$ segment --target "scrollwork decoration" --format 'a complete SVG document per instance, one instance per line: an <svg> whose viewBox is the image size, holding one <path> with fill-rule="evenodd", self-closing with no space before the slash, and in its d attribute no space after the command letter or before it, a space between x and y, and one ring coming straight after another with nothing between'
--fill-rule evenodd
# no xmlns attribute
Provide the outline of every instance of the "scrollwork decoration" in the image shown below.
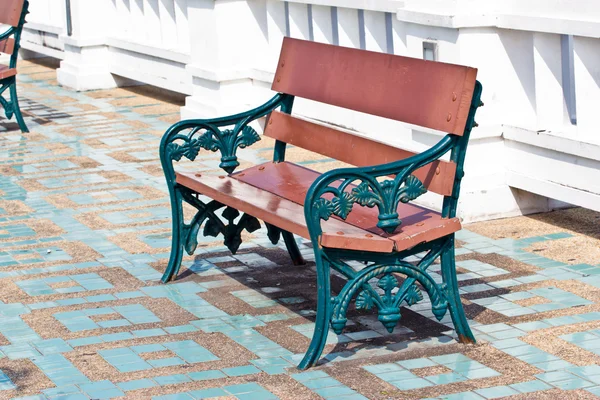
<svg viewBox="0 0 600 400"><path fill-rule="evenodd" d="M321 219L328 220L331 215L335 215L345 220L352 209L355 203L371 208L377 206L379 210L379 221L377 226L390 233L394 231L402 222L398 217L396 210L400 201L406 204L428 191L421 181L413 175L409 175L402 183L395 180L386 180L379 184L374 185L372 181L363 181L349 192L342 189L356 178L350 178L344 181L340 186L342 190L329 186L323 192L333 192L337 194L330 200L320 197L313 203L313 207L316 211L315 215Z"/></svg>
<svg viewBox="0 0 600 400"><path fill-rule="evenodd" d="M432 263L438 253L438 250L430 252L417 266L399 260L394 264L375 264L354 273L339 294L332 303L331 327L337 334L341 334L347 322L346 314L353 298L356 310L370 310L377 307L378 319L391 334L401 318L400 307L404 303L410 306L423 299L423 295L418 284L427 291L432 304L432 311L438 320L441 320L447 311L449 293L445 284L437 284L426 271L427 267ZM402 273L407 277L401 285L395 274ZM376 290L370 283L375 277L377 281L376 286L381 290ZM333 260L332 264L338 271L342 265Z"/></svg>

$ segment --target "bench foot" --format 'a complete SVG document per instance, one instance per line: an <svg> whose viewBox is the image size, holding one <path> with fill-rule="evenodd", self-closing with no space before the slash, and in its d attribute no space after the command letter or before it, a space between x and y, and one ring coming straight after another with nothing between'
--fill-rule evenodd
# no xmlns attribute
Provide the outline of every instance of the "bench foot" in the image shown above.
<svg viewBox="0 0 600 400"><path fill-rule="evenodd" d="M23 133L27 133L29 131L26 125L20 109L17 93L16 82L10 87L10 93L11 101L15 117L20 128Z"/></svg>
<svg viewBox="0 0 600 400"><path fill-rule="evenodd" d="M316 254L315 260L317 273L317 312L313 337L306 353L298 368L302 370L308 369L317 363L325 346L329 330L329 326L332 304L331 300L330 275L330 265L328 261L323 258L321 254Z"/></svg>
<svg viewBox="0 0 600 400"><path fill-rule="evenodd" d="M417 266L403 260L413 253L383 254L368 254L353 252L333 252L319 248L315 249L315 261L317 265L317 292L318 303L316 325L310 347L298 368L303 369L309 368L318 362L325 345L330 324L333 331L337 334L341 334L347 322L347 312L353 302L357 310L377 310L379 320L391 334L401 318L401 308L403 304L410 306L423 299L422 288L427 292L432 305L432 312L438 320L442 320L447 311L450 312L460 343L475 343L475 339L468 324L458 292L454 258L454 238L446 238L435 243ZM337 296L331 298L330 285L330 267L344 275L348 280ZM426 270L440 256L444 283L438 284ZM343 261L355 258L370 260L367 266L357 272ZM397 277L398 273L407 277L401 284ZM376 290L371 284L374 280L378 281L376 285L381 291Z"/></svg>
<svg viewBox="0 0 600 400"><path fill-rule="evenodd" d="M293 234L287 231L283 230L276 226L266 223L265 222L268 232L268 236L272 244L276 245L279 241L282 235L292 262L296 266L307 264L299 250Z"/></svg>
<svg viewBox="0 0 600 400"><path fill-rule="evenodd" d="M172 227L172 239L171 252L168 265L161 279L164 284L176 278L181 265L184 250L182 238L183 234L183 205L182 194L180 190L175 189L171 193Z"/></svg>
<svg viewBox="0 0 600 400"><path fill-rule="evenodd" d="M198 243L197 237L200 232L201 225L205 222L202 235L216 237L222 233L224 239L224 243L234 255L237 251L242 242L241 234L244 229L250 233L260 229L260 222L254 217L248 214L243 214L236 224L235 220L241 215L239 211L214 200L207 203L201 202L194 192L176 185L171 192L172 224L172 241L171 254L167 268L162 278L163 283L167 283L177 276L182 260L184 249L189 255L193 255ZM183 200L198 210L189 224L185 224L183 212ZM225 208L222 213L222 217L229 222L225 224L216 213L220 208Z"/></svg>
<svg viewBox="0 0 600 400"><path fill-rule="evenodd" d="M293 234L287 231L282 231L282 235L292 262L296 266L303 265L307 264L303 257L299 250Z"/></svg>
<svg viewBox="0 0 600 400"><path fill-rule="evenodd" d="M475 338L469 326L458 291L458 284L456 276L455 253L454 238L450 239L451 244L441 255L441 262L443 282L446 284L448 301L452 320L460 343L471 344L476 342Z"/></svg>
<svg viewBox="0 0 600 400"><path fill-rule="evenodd" d="M19 106L16 88L16 79L12 76L9 80L5 81L0 88L0 103L3 107L7 118L9 121L13 115L15 116L19 127L23 133L27 133L29 131L25 123ZM10 101L3 97L3 93L9 88Z"/></svg>

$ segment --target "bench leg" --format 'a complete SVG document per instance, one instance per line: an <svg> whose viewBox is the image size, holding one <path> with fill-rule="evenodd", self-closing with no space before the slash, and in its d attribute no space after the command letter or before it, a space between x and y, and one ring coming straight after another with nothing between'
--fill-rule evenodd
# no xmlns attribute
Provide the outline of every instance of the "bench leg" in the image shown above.
<svg viewBox="0 0 600 400"><path fill-rule="evenodd" d="M310 345L303 359L298 366L299 369L304 370L313 366L317 363L325 346L329 330L329 325L332 306L331 301L330 272L330 265L317 250L315 253L315 259L317 274L317 312L315 324L315 328Z"/></svg>
<svg viewBox="0 0 600 400"><path fill-rule="evenodd" d="M455 329L457 333L459 342L464 343L475 343L476 341L467 321L459 294L458 289L458 284L456 276L455 255L454 238L451 238L451 244L441 255L442 278L447 287L448 299L451 316Z"/></svg>
<svg viewBox="0 0 600 400"><path fill-rule="evenodd" d="M16 87L16 81L10 86L10 93L11 101L15 117L20 128L23 133L29 132L22 115L19 104L18 99Z"/></svg>
<svg viewBox="0 0 600 400"><path fill-rule="evenodd" d="M172 220L172 241L170 258L166 269L162 278L162 282L166 283L172 280L176 277L180 268L183 256L184 247L183 246L183 235L182 228L184 224L183 215L183 203L181 191L175 188L172 193L171 198Z"/></svg>
<svg viewBox="0 0 600 400"><path fill-rule="evenodd" d="M287 231L282 231L282 235L288 251L294 265L296 266L301 265L307 264L299 250L293 234Z"/></svg>
<svg viewBox="0 0 600 400"><path fill-rule="evenodd" d="M276 226L266 223L265 222L268 232L268 236L273 244L277 244L282 236L286 245L286 247L294 265L297 266L306 264L306 262L302 256L299 250L293 234L287 231L283 230Z"/></svg>

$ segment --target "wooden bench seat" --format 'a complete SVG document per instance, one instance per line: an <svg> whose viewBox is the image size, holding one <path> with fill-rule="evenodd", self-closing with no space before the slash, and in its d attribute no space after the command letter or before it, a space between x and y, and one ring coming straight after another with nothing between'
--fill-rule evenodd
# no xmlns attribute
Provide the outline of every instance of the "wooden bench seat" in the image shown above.
<svg viewBox="0 0 600 400"><path fill-rule="evenodd" d="M454 233L462 228L456 215L465 154L476 110L480 105L481 87L472 68L285 38L272 88L279 93L265 104L245 113L215 119L182 121L168 129L161 142L160 155L171 198L173 221L173 241L169 263L163 277L165 283L176 277L185 251L192 256L197 245L197 235L214 236L223 235L225 245L234 253L240 248L242 231L255 232L264 221L269 239L276 244L282 237L294 265L305 264L294 234L310 240L315 257L317 309L313 339L298 368L304 369L316 364L325 346L329 329L340 335L347 322L348 308L377 309L379 321L392 333L401 316L401 305L410 306L422 299L421 289L428 292L433 315L440 321L449 310L460 341L467 344L476 341L464 314L456 277ZM400 149L368 137L291 115L295 96L449 133L435 145L421 153ZM275 140L273 160L235 172L239 164L235 152L260 140L260 136L248 123L266 117L263 135ZM287 144L349 165L322 173L285 160ZM178 172L174 165L184 159L194 161L202 149L221 152L222 175L204 172ZM410 203L429 190L443 196L442 211L438 212ZM333 269L348 280L338 294L332 293L330 278ZM441 263L442 284L426 271L438 258ZM184 220L183 201L198 210L188 222ZM348 260L364 261L364 268L353 269Z"/></svg>
<svg viewBox="0 0 600 400"><path fill-rule="evenodd" d="M304 214L304 200L310 186L321 174L290 162L274 163L270 162L253 167L229 176L187 173L177 173L177 183L214 199L220 202L305 238L310 239L305 219L297 217ZM400 203L397 210L402 223L393 234L387 233L376 226L378 213L376 208L368 208L355 205L345 221L335 216L323 223L323 235L320 241L322 246L330 248L387 253L409 249L419 244L431 241L455 232L461 229L459 218L442 218L441 214L416 205Z"/></svg>
<svg viewBox="0 0 600 400"><path fill-rule="evenodd" d="M18 73L17 72L16 68L9 68L8 66L0 65L0 80L3 79L14 76Z"/></svg>

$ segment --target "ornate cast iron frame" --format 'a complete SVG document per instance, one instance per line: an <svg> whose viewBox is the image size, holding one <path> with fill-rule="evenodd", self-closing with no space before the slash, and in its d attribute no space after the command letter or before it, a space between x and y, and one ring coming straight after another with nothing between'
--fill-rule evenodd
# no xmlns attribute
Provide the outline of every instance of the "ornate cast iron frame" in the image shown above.
<svg viewBox="0 0 600 400"><path fill-rule="evenodd" d="M22 115L18 100L17 91L16 76L12 76L7 78L0 80L0 104L3 106L7 119L11 119L14 114L18 124L22 132L29 132ZM25 23L25 18L28 13L29 1L25 0L23 6L18 26L16 27L11 27L0 35L0 41L7 39L14 35L14 49L9 61L9 68L16 68L20 46L21 35L23 27ZM10 95L10 100L4 99L3 94L8 88Z"/></svg>
<svg viewBox="0 0 600 400"><path fill-rule="evenodd" d="M401 317L400 308L402 304L412 305L422 299L421 288L427 292L431 300L433 313L440 321L449 309L460 342L474 343L475 339L468 325L459 295L456 277L454 234L403 251L386 254L323 248L320 244L321 222L333 216L346 219L355 203L368 207L378 207L379 213L378 227L391 233L402 223L396 212L399 202L408 203L427 191L424 186L412 173L419 168L441 158L444 154L451 152L450 158L457 166L452 195L444 197L442 215L446 218L455 218L460 190L465 155L477 108L481 105L481 84L477 81L465 130L463 136L447 135L429 150L412 157L387 164L369 167L336 169L323 174L312 184L306 196L304 210L311 241L314 249L317 274L317 307L316 326L310 346L298 368L305 369L317 364L325 345L329 326L339 335L347 323L346 314L354 298L355 308L368 310L377 307L379 319L391 333ZM231 174L239 164L236 155L237 148L248 147L261 138L248 124L278 108L284 113L291 113L294 97L279 93L263 105L248 112L216 119L183 121L173 126L165 133L160 146L160 156L171 197L173 221L173 235L171 256L163 279L165 283L177 276L184 250L191 255L197 246L197 236L204 221L203 235L216 236L223 233L226 246L235 254L241 242L241 232L245 229L250 232L260 228L260 223L255 217L245 214L235 223L240 212L213 200L207 203L200 200L197 194L176 183L173 162L185 157L191 161L196 158L201 148L215 152L221 151L221 168ZM275 226L267 225L269 238L276 244L282 235L295 266L304 262L292 234ZM347 277L347 282L338 296L332 297L330 283L331 268ZM439 257L441 261L443 283L438 285L427 272L427 268ZM284 162L286 143L275 141L273 162ZM199 210L188 224L183 220L183 200ZM358 272L348 265L347 260L365 261L366 267ZM407 257L423 252L427 253L417 265L404 261ZM215 212L223 207L224 223ZM400 284L396 274L406 275L406 279ZM377 279L378 290L368 282Z"/></svg>

